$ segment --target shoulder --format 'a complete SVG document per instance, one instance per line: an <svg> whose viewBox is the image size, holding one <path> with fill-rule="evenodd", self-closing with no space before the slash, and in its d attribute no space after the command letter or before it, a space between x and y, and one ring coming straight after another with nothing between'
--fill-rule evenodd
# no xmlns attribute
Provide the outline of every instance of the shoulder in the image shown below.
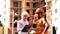
<svg viewBox="0 0 60 34"><path fill-rule="evenodd" d="M17 20L17 23L21 23L22 21L23 20L19 20L18 22Z"/></svg>
<svg viewBox="0 0 60 34"><path fill-rule="evenodd" d="M37 24L38 23L44 22L45 24L44 19L45 18L40 18L42 19L37 20Z"/></svg>
<svg viewBox="0 0 60 34"><path fill-rule="evenodd" d="M26 24L29 25L29 21L26 21Z"/></svg>
<svg viewBox="0 0 60 34"><path fill-rule="evenodd" d="M27 21L28 23L30 22L28 21Z"/></svg>
<svg viewBox="0 0 60 34"><path fill-rule="evenodd" d="M41 22L41 20L39 19L35 22L38 24L42 23Z"/></svg>

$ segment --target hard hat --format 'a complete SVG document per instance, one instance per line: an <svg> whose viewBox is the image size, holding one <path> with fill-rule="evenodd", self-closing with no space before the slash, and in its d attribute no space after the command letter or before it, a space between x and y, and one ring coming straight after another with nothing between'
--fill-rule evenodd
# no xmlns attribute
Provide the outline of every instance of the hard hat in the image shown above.
<svg viewBox="0 0 60 34"><path fill-rule="evenodd" d="M44 10L41 8L37 8L36 13L39 12L44 13Z"/></svg>

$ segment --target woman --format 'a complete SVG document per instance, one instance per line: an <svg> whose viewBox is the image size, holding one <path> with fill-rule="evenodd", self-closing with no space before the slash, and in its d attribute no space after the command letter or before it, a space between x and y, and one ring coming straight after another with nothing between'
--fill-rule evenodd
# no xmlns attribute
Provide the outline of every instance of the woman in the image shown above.
<svg viewBox="0 0 60 34"><path fill-rule="evenodd" d="M17 27L18 34L28 34L27 30L26 32L22 31L25 26L28 25L29 25L29 23L27 19L28 17L28 13L26 12L22 12L21 19L19 22L18 20Z"/></svg>

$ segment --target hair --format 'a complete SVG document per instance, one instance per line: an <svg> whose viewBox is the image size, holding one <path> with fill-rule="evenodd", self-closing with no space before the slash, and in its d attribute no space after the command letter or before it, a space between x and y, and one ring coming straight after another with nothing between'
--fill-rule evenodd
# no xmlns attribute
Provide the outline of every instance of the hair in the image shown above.
<svg viewBox="0 0 60 34"><path fill-rule="evenodd" d="M26 12L22 12L21 17L21 19L23 19L23 15L27 15L29 17L28 13Z"/></svg>

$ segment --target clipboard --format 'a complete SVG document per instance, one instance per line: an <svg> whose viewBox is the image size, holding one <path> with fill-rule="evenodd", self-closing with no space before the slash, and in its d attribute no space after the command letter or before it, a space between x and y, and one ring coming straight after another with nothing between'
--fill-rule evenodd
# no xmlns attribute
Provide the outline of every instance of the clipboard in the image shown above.
<svg viewBox="0 0 60 34"><path fill-rule="evenodd" d="M22 32L28 32L28 30L30 27L31 26L27 25L22 29Z"/></svg>
<svg viewBox="0 0 60 34"><path fill-rule="evenodd" d="M37 24L33 24L33 28L36 28Z"/></svg>

